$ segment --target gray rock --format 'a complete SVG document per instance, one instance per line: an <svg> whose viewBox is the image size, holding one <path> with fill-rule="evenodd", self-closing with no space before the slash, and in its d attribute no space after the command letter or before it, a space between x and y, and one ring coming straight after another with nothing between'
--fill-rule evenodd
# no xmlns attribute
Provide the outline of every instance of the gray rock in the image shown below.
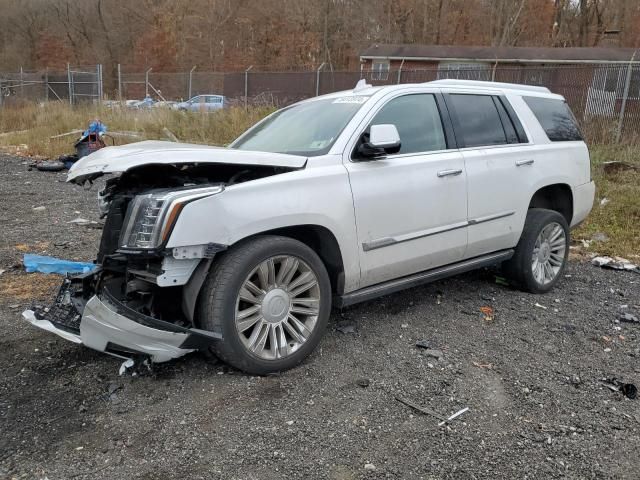
<svg viewBox="0 0 640 480"><path fill-rule="evenodd" d="M443 357L443 353L441 350L433 349L427 349L423 352L429 357L431 357L436 359L439 360Z"/></svg>
<svg viewBox="0 0 640 480"><path fill-rule="evenodd" d="M336 329L342 333L347 334L352 334L356 333L356 324L353 322L349 320L342 320L344 321L339 321L336 326Z"/></svg>
<svg viewBox="0 0 640 480"><path fill-rule="evenodd" d="M621 313L618 318L622 322L639 324L640 320L635 316L631 314L627 313Z"/></svg>

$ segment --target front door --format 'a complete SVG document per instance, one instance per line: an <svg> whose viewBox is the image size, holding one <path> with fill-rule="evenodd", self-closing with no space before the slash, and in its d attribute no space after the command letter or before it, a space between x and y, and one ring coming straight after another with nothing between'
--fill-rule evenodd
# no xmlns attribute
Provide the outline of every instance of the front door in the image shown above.
<svg viewBox="0 0 640 480"><path fill-rule="evenodd" d="M467 218L466 173L462 156L457 149L448 149L438 104L434 95L425 93L398 96L387 101L375 115L369 125L394 124L400 134L401 148L398 153L374 160L352 159L347 165L353 196L361 261L362 287L458 261L463 258L467 243Z"/></svg>

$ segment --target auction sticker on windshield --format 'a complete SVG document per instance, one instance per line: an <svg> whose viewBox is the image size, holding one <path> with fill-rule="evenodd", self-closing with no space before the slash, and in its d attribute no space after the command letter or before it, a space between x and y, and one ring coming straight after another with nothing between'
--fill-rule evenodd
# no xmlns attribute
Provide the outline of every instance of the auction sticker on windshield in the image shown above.
<svg viewBox="0 0 640 480"><path fill-rule="evenodd" d="M347 104L345 103L354 104L362 104L366 102L370 97L366 96L350 96L346 97L341 97L336 99L331 103L338 104Z"/></svg>

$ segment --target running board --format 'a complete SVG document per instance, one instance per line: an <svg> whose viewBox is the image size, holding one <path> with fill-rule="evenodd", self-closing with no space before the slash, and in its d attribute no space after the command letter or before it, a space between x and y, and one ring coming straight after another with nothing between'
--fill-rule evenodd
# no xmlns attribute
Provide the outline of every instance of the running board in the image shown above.
<svg viewBox="0 0 640 480"><path fill-rule="evenodd" d="M333 305L339 308L374 299L378 297L394 293L405 289L410 288L483 267L490 266L510 259L514 253L514 249L509 249L477 257L453 264L448 265L421 272L408 276L371 286L340 296L335 296Z"/></svg>

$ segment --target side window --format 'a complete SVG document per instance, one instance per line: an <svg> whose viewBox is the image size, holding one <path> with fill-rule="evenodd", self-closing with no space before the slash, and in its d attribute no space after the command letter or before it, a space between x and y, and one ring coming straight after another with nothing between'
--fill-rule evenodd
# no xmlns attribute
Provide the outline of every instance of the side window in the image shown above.
<svg viewBox="0 0 640 480"><path fill-rule="evenodd" d="M509 116L504 106L499 98L494 97L494 102L498 110L506 136L507 142L511 144L515 143L519 143L518 135L517 135L515 127L512 120Z"/></svg>
<svg viewBox="0 0 640 480"><path fill-rule="evenodd" d="M445 136L440 115L434 95L430 94L413 94L395 98L391 100L379 111L371 122L371 125L390 124L395 125L399 133L401 144L400 154L442 150L447 149Z"/></svg>
<svg viewBox="0 0 640 480"><path fill-rule="evenodd" d="M489 95L457 94L450 94L448 97L457 117L457 126L454 125L458 142L462 147L474 147L500 145L509 143L506 133L493 97Z"/></svg>
<svg viewBox="0 0 640 480"><path fill-rule="evenodd" d="M550 141L579 141L583 139L576 120L565 101L548 98L536 97L523 97L523 98L540 123Z"/></svg>

